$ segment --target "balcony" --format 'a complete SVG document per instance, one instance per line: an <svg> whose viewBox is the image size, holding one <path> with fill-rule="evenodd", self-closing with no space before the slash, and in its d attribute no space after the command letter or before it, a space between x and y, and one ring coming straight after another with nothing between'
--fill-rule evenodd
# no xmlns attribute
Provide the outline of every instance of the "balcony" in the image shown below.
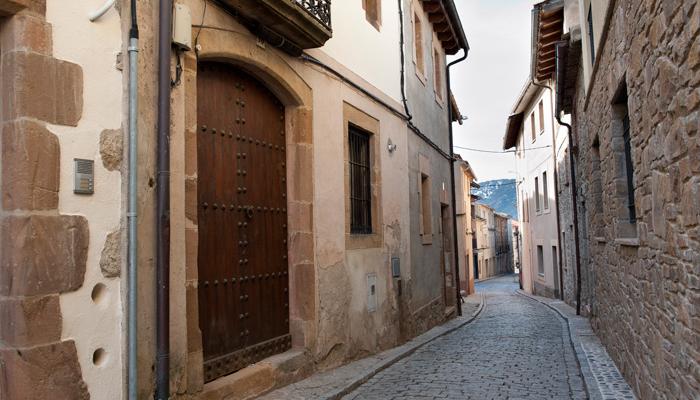
<svg viewBox="0 0 700 400"><path fill-rule="evenodd" d="M320 47L332 36L331 17L331 0L221 0L221 2L232 9L243 23L255 34L269 40L274 45L274 35L283 38L286 45L279 45L286 51L291 53L300 52L304 49Z"/></svg>
<svg viewBox="0 0 700 400"><path fill-rule="evenodd" d="M332 31L331 20L331 8L330 0L294 0L295 3L319 22L325 27L326 27L328 31Z"/></svg>

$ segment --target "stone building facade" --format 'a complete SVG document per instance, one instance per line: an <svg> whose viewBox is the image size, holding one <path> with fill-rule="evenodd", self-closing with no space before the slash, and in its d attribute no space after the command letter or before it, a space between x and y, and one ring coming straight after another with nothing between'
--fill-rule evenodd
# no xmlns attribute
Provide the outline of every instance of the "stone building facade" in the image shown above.
<svg viewBox="0 0 700 400"><path fill-rule="evenodd" d="M513 273L513 248L512 239L513 241L512 229L510 217L506 214L500 213L494 213L494 220L495 229L494 233L495 237L494 241L495 255L495 261L497 274Z"/></svg>
<svg viewBox="0 0 700 400"><path fill-rule="evenodd" d="M456 154L455 168L456 196L457 229L458 233L458 253L460 256L460 289L464 295L469 295L475 293L474 282L475 277L474 270L474 258L475 250L473 246L474 240L474 236L472 216L472 206L471 189L479 186L476 180L476 176L468 161L462 159L460 155Z"/></svg>
<svg viewBox="0 0 700 400"><path fill-rule="evenodd" d="M120 225L123 217L122 200L122 75L118 69L116 56L121 47L119 18L104 22L96 32L84 16L82 4L39 0L2 0L0 4L0 78L1 180L2 202L0 216L0 399L61 399L122 398L122 367L121 348L123 344L121 288L122 240ZM73 182L75 159L94 159L93 171L97 178L93 195L75 195ZM93 35L93 41L79 40L86 35Z"/></svg>
<svg viewBox="0 0 700 400"><path fill-rule="evenodd" d="M573 122L579 153L580 194L587 204L583 218L588 227L588 235L582 236L590 249L589 267L594 277L595 299L591 311L594 328L636 393L643 399L700 398L700 387L697 379L700 363L697 339L700 335L698 322L700 266L700 60L700 6L697 2L619 1L580 2L581 15L595 14L590 25L582 23L582 56L576 88ZM624 159L630 154L631 167ZM630 171L631 185L625 182ZM630 205L636 214L631 218Z"/></svg>
<svg viewBox="0 0 700 400"><path fill-rule="evenodd" d="M473 202L472 207L472 221L474 240L473 244L474 252L474 267L473 271L475 279L482 280L513 272L512 234L508 215L498 213L491 207L487 205Z"/></svg>
<svg viewBox="0 0 700 400"><path fill-rule="evenodd" d="M539 4L537 15L546 18L547 11L564 12L565 25L557 39L555 63L548 71L543 54L533 54L535 64L542 63L545 79L556 81L556 113L572 126L574 156L560 158L559 191L564 194L562 236L566 234L565 263L580 263L579 267L564 269L564 299L590 317L593 327L615 362L639 397L643 399L700 398L697 375L700 367L697 339L700 335L697 312L700 298L697 294L700 259L700 147L700 6L695 2L581 0L577 1L549 1ZM545 37L536 31L532 38ZM576 233L579 242L571 241Z"/></svg>
<svg viewBox="0 0 700 400"><path fill-rule="evenodd" d="M169 387L172 398L245 398L402 343L456 314L457 283L451 232L453 224L450 192L449 109L446 54L464 53L469 49L452 1L404 3L404 21L395 2L317 2L329 9L305 9L307 2L276 2L279 13L261 12L256 2L177 0L177 16L190 18L190 50L172 48L168 171L158 173L156 167L158 2L136 1L139 27L137 171L126 169L128 31L131 16L130 1L121 1L92 23L86 17L99 3L51 0L0 0L1 170L2 200L0 246L0 398L9 400L30 398L119 399L127 394L127 232L127 176L137 172L137 360L138 398L152 398L155 389L156 303L156 207L157 182L167 173L169 184ZM278 302L264 310L252 308L241 311L236 331L213 333L211 309L224 309L208 293L228 293L231 307L247 308L243 302L262 293L263 282L274 282ZM217 356L209 352L211 343L266 330L264 317L275 314L275 324L287 329L275 338ZM250 264L265 265L249 256L234 257L239 271L220 279L209 278L208 262L231 264L233 254L276 254L274 265L285 268L253 274L240 272ZM76 165L91 165L94 179L91 193L74 192ZM271 180L277 205L244 203L247 195ZM405 53L406 95L414 117L412 123L403 106L401 53ZM274 127L274 137L255 137L254 126ZM421 41L399 47L401 29ZM254 243L273 243L280 247L243 251ZM245 236L240 232L262 220L266 226ZM355 200L365 206L364 219L355 214ZM423 54L423 68L417 75L415 53ZM353 192L355 179L361 179L363 192ZM238 168L217 168L234 159ZM420 20L421 35L415 35L415 16ZM236 171L216 179L216 170ZM230 296L235 281L239 292Z"/></svg>

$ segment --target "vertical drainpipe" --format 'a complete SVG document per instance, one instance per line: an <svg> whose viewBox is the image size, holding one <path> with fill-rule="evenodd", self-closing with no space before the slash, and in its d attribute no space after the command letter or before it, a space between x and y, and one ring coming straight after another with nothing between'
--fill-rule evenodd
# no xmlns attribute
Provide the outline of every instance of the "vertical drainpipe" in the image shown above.
<svg viewBox="0 0 700 400"><path fill-rule="evenodd" d="M453 228L453 248L455 268L456 295L458 315L462 316L460 279L459 272L458 235L456 208L456 188L454 168L454 164L455 160L454 156L453 139L453 125L452 121L453 117L452 103L449 98L451 91L450 68L454 65L465 60L468 57L469 47L467 44L464 48L464 53L462 57L449 63L446 68L446 75L447 91L449 139L450 155L450 167L451 193Z"/></svg>
<svg viewBox="0 0 700 400"><path fill-rule="evenodd" d="M559 112L553 113L559 124L567 128L569 152L569 156L571 187L571 197L573 220L575 258L576 268L576 313L580 316L581 308L581 263L579 235L578 214L577 186L576 179L574 150L575 150L572 126L562 121ZM556 69L557 77L562 73L561 67L564 61L563 49L567 41L560 41L555 45ZM556 109L560 108L558 105Z"/></svg>
<svg viewBox="0 0 700 400"><path fill-rule="evenodd" d="M138 98L138 32L136 0L130 1L131 22L128 50L129 58L128 126L129 130L128 171L128 207L127 211L128 237L128 269L127 276L128 280L127 299L128 304L127 319L127 353L128 361L127 372L128 386L127 391L129 400L137 400L137 290L137 198L138 194L137 177L138 106L137 102Z"/></svg>
<svg viewBox="0 0 700 400"><path fill-rule="evenodd" d="M156 230L157 234L156 247L156 390L155 400L169 400L169 308L170 242L170 136L170 103L171 87L170 70L172 15L173 0L160 0L159 13L158 54L157 142L157 191Z"/></svg>

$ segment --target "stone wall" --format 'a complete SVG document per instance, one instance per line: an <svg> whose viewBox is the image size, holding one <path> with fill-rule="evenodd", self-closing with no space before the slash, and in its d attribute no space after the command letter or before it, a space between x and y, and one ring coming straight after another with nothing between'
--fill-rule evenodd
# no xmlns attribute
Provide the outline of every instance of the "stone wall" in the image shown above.
<svg viewBox="0 0 700 400"><path fill-rule="evenodd" d="M74 341L62 339L62 318L59 300L59 294L77 290L83 285L89 241L88 223L84 217L58 214L60 176L60 148L58 139L48 128L48 124L75 126L82 115L82 70L78 65L52 57L51 25L46 22L44 0L2 0L0 4L0 15L9 16L0 21L0 67L2 108L0 112L2 205L0 218L0 398L9 400L35 398L86 399L90 396L83 378Z"/></svg>
<svg viewBox="0 0 700 400"><path fill-rule="evenodd" d="M590 267L595 274L595 303L592 310L592 323L608 351L639 397L643 399L700 398L700 385L697 378L700 367L700 314L700 134L700 4L696 1L643 1L618 0L612 2L592 73L590 88L585 88L580 73L574 116L575 133L579 148L581 191L588 209L584 215L589 234L581 239L588 241L590 249ZM611 105L622 82L626 82L630 120L637 223L631 230L623 231L626 205L620 195L624 163L615 107ZM600 178L600 207L596 209L596 183ZM597 136L600 164L596 160L595 140Z"/></svg>
<svg viewBox="0 0 700 400"><path fill-rule="evenodd" d="M568 139L564 139L558 150L557 161L558 186L557 199L560 216L560 232L561 253L562 289L563 299L566 303L575 308L577 304L577 276L575 232L572 203L572 190L577 189L577 200L584 198L584 193L587 187L581 185L577 182L575 188L571 180L571 166L568 152L572 150L568 145ZM594 276L588 262L589 246L587 235L586 214L588 210L585 202L578 201L578 222L579 245L581 273L581 313L586 316L590 315L591 307L595 300L594 293ZM563 127L559 134L568 135ZM578 164L574 167L578 169Z"/></svg>

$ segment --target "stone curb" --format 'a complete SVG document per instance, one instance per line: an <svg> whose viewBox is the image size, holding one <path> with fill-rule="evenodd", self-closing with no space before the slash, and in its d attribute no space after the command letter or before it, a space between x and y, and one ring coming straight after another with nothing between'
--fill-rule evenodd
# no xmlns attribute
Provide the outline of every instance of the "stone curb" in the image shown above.
<svg viewBox="0 0 700 400"><path fill-rule="evenodd" d="M419 349L439 338L453 332L476 319L481 313L485 307L485 299L483 294L477 294L480 299L479 305L476 311L469 317L462 316L451 320L442 325L437 326L422 334L414 338L402 345L379 354L373 357L379 357L380 361L363 371L364 372L353 377L341 387L335 387L324 393L315 395L311 397L302 397L306 400L338 400L356 389L377 374L392 365L409 356ZM294 399L299 398L290 393L284 393L284 387L261 397L263 399ZM380 356L396 352L383 359ZM326 372L331 374L333 370ZM352 363L345 366L351 366ZM342 366L337 369L342 369Z"/></svg>
<svg viewBox="0 0 700 400"><path fill-rule="evenodd" d="M519 289L515 292L522 296L538 302L546 306L557 313L560 317L566 321L569 333L569 340L574 350L579 368L583 377L584 387L589 399L594 400L602 400L607 398L601 391L597 381L594 375L587 357L580 340L580 335L595 335L589 327L589 332L584 332L574 324L575 320L582 320L589 324L587 318L578 316L573 316L574 320L557 308L544 301Z"/></svg>

